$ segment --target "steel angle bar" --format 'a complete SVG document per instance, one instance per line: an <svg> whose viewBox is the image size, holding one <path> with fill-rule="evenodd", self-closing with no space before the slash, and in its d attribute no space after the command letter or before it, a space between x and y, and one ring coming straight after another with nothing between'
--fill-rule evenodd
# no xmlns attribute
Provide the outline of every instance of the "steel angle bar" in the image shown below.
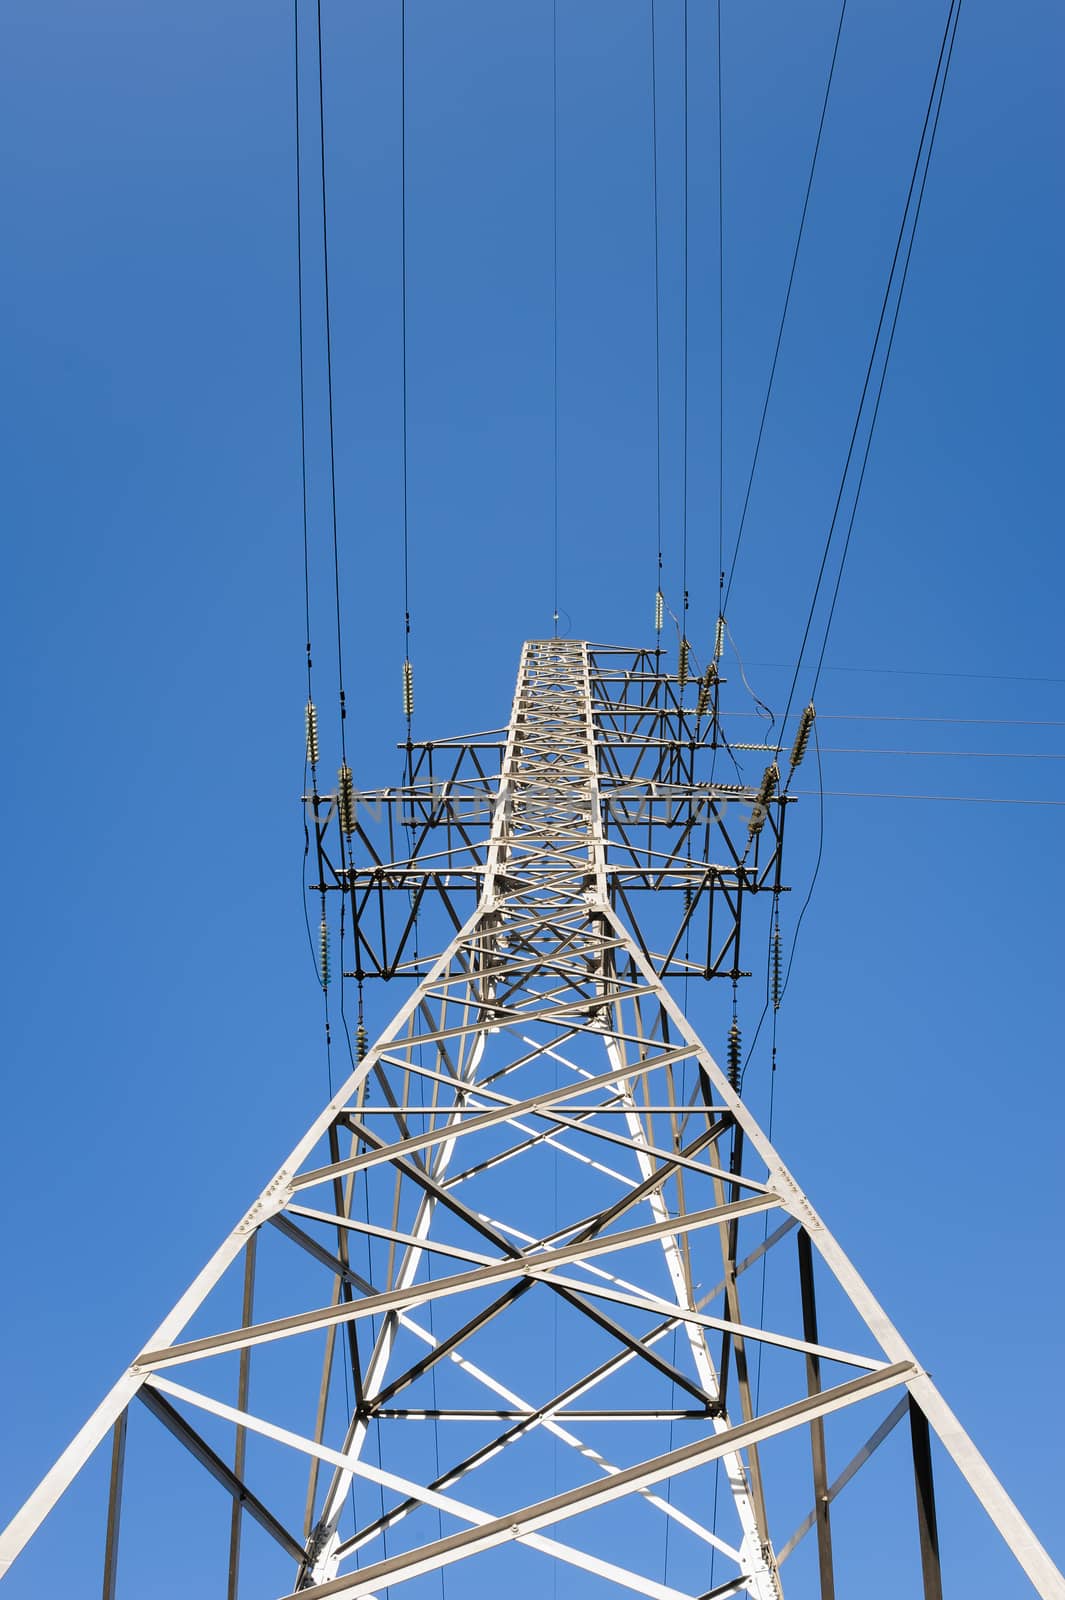
<svg viewBox="0 0 1065 1600"><path fill-rule="evenodd" d="M112 1449L109 1479L109 1486L102 1594L102 1600L115 1600L117 1579L118 1557L122 1496L124 1481L126 1444L129 1412L128 1408L120 1414L113 1427Z"/></svg>
<svg viewBox="0 0 1065 1600"><path fill-rule="evenodd" d="M303 1548L277 1517L272 1514L239 1476L217 1454L155 1387L145 1384L138 1393L138 1398L220 1484L290 1557L298 1561L303 1557ZM235 1412L235 1421L244 1414L230 1407ZM184 1394L178 1398L190 1398Z"/></svg>
<svg viewBox="0 0 1065 1600"><path fill-rule="evenodd" d="M794 1218L789 1218L770 1234L761 1246L736 1265L735 1272L738 1277L753 1265L771 1248L797 1226ZM691 1309L699 1313L725 1290L727 1279L723 1279L696 1299ZM641 1343L650 1344L665 1336L678 1325L678 1316L673 1314L648 1335L643 1336ZM635 1291L635 1286L600 1267L587 1266L586 1270ZM527 1237L510 1228L504 1228L496 1219L487 1219L497 1228L516 1237ZM565 1236L570 1230L566 1228L548 1236L541 1242L545 1244L556 1238Z"/></svg>
<svg viewBox="0 0 1065 1600"><path fill-rule="evenodd" d="M373 1415L391 1420L448 1421L539 1420L542 1412L529 1406L520 1409L490 1408L414 1408L376 1407ZM705 1420L708 1414L705 1409L668 1408L629 1410L580 1408L571 1410L559 1410L555 1415L563 1421L591 1421L617 1423L648 1421Z"/></svg>
<svg viewBox="0 0 1065 1600"><path fill-rule="evenodd" d="M234 1349L296 1335L337 1322L367 1318L511 1278L550 1272L555 1265L628 1248L667 1233L679 1233L717 1225L721 1220L740 1212L766 1209L778 1203L774 1198L755 1198L637 1228L540 1253L518 1256L464 1273L381 1293L350 1304L315 1308L290 1316L144 1352L138 1359L139 1374Z"/></svg>
<svg viewBox="0 0 1065 1600"><path fill-rule="evenodd" d="M598 1107L589 1107L581 1119L565 1115L557 1110L535 1113L547 1117L554 1123L629 1149L634 1152L654 1158L670 1168L669 1176L680 1167L702 1176L721 1179L760 1193L771 1193L769 1186L745 1176L732 1174L720 1168L708 1166L681 1152L666 1150L641 1140L630 1138L611 1130L598 1128L586 1119L598 1113ZM720 1136L720 1131L707 1130L715 1138ZM704 1142L712 1142L709 1136Z"/></svg>
<svg viewBox="0 0 1065 1600"><path fill-rule="evenodd" d="M290 1206L287 1213L366 1235L414 1247L428 1254L437 1254L480 1265L494 1265L498 1258L382 1226L354 1217L340 1216L306 1207Z"/></svg>
<svg viewBox="0 0 1065 1600"><path fill-rule="evenodd" d="M164 1393L287 1447L315 1457L384 1488L414 1497L421 1502L475 1526L487 1524L493 1520L488 1513L369 1463L334 1450L238 1408L233 1407L181 1385L154 1377L144 1391L145 1402L154 1407L156 1400L175 1416L180 1416L162 1397ZM583 1570L594 1572L628 1589L663 1600L691 1600L684 1592L635 1574L617 1564L590 1555L532 1531L519 1537L529 1546ZM301 1560L305 1552L297 1546L297 1558ZM255 1515L249 1503L249 1513Z"/></svg>
<svg viewBox="0 0 1065 1600"><path fill-rule="evenodd" d="M520 1040L531 1047L529 1054L519 1057L514 1061L487 1073L478 1080L477 1092L486 1093L491 1085L509 1076L515 1071L538 1059L551 1056L550 1040L538 1045L525 1035L521 1035ZM575 1024L566 1030L553 1042L566 1044L575 1039L584 1039L589 1037L588 1030L580 1024Z"/></svg>
<svg viewBox="0 0 1065 1600"><path fill-rule="evenodd" d="M469 1034L512 1027L519 1023L538 1022L550 1022L553 1018L566 1016L584 1002L576 1002L570 1007L553 1007L540 1014L509 1010L481 1000L478 1004L478 1010L485 1014L475 1022L439 1029L426 1033L408 1035L392 1042L392 1052L411 1051L437 1043L446 1039L459 1039ZM486 1014L490 1011L496 1013L490 1017Z"/></svg>
<svg viewBox="0 0 1065 1600"><path fill-rule="evenodd" d="M623 1295L635 1297L632 1303L638 1304L646 1292L643 1287L604 1268L595 1262L582 1261L580 1264L583 1270L600 1279L615 1286ZM529 1246L541 1249L561 1235L555 1233L542 1240L538 1240L514 1228L501 1223L495 1219L491 1219L494 1226L509 1236L520 1240ZM562 1280L554 1276L550 1281L556 1288ZM572 1285L581 1280L564 1280Z"/></svg>
<svg viewBox="0 0 1065 1600"><path fill-rule="evenodd" d="M285 1213L279 1213L270 1219L271 1225L313 1257L335 1277L344 1279L352 1286L364 1293L374 1293L379 1292L370 1281L359 1274L347 1263L335 1256L311 1236L295 1225Z"/></svg>
<svg viewBox="0 0 1065 1600"><path fill-rule="evenodd" d="M457 1080L467 1092L474 1091L482 1095L488 1094L487 1085L509 1072L529 1064L546 1051L527 1039L522 1041L532 1046L528 1054L520 1056L506 1067L473 1082L467 1079L458 1080L453 1067L449 1073L441 1073L412 1060L397 1058L389 1052L382 1052L380 1060L402 1072L406 1072L454 1088ZM438 1052L445 1060L449 1060L443 1046L438 1046ZM483 1029L485 1033L492 1032L491 1024L486 1022ZM580 1030L570 1029L570 1038Z"/></svg>
<svg viewBox="0 0 1065 1600"><path fill-rule="evenodd" d="M562 1059L553 1051L535 1051L527 1056L521 1056L502 1072L496 1072L487 1078L478 1078L477 1082L471 1083L467 1080L461 1080L461 1085L467 1099L466 1113L473 1109L471 1101L491 1101L496 1106L504 1106L520 1115L521 1102L511 1096L488 1088L489 1083L493 1083L506 1075L530 1064L540 1054L547 1054L554 1059ZM573 1105L571 1109L587 1117L599 1117L603 1115L632 1115L632 1107L619 1104L620 1094L612 1094L610 1101L594 1101L588 1106ZM581 1069L573 1069L578 1071L585 1082L569 1084L569 1096L576 1101L591 1088L595 1088L595 1074ZM646 1104L640 1107L641 1113L656 1112L672 1115L682 1108L672 1104L665 1106L653 1106ZM419 1074L438 1082L453 1086L456 1080L426 1069L419 1069ZM681 1160L677 1152L655 1152L649 1148L648 1154L659 1154L670 1160ZM408 1114L432 1109L432 1107L404 1107ZM564 1098L555 1102L555 1107L566 1104ZM360 1115L366 1115L366 1107L361 1107ZM541 1097L538 1104L545 1104ZM482 1103L477 1109L485 1109ZM711 1106L704 1109L711 1110L716 1108ZM566 1066L571 1066L571 1062L566 1062Z"/></svg>
<svg viewBox="0 0 1065 1600"><path fill-rule="evenodd" d="M826 1492L826 1501L831 1504L880 1445L908 1412L909 1398L904 1395L829 1487ZM782 1565L809 1531L815 1526L818 1512L815 1506L779 1551L777 1557L778 1565Z"/></svg>
<svg viewBox="0 0 1065 1600"><path fill-rule="evenodd" d="M292 1192L328 1181L343 1173L357 1171L441 1142L445 1138L463 1137L497 1123L573 1097L578 1092L589 1092L614 1082L620 1077L635 1077L656 1070L672 1061L690 1057L691 1050L676 1050L630 1065L622 1071L610 1071L588 1079L579 1091L570 1083L554 1087L546 1087L536 1095L525 1100L507 1103L462 1125L424 1132L375 1151L350 1157L342 1161L295 1175L289 1186ZM466 1087L475 1092L484 1092L472 1081ZM747 1186L764 1191L764 1186L750 1181Z"/></svg>
<svg viewBox="0 0 1065 1600"><path fill-rule="evenodd" d="M634 1309L661 1315L667 1313L681 1323L723 1332L735 1339L747 1338L787 1350L870 1371L884 1370L885 1364L883 1360L825 1346L788 1335L700 1312L645 1292L638 1295L614 1289L603 1283L566 1278L552 1271L549 1281L556 1286L564 1286L582 1294L623 1303Z"/></svg>
<svg viewBox="0 0 1065 1600"><path fill-rule="evenodd" d="M426 994L426 999L439 1001L448 998L454 988L488 981L497 982L502 978L516 977L532 973L586 980L589 975L587 968L581 965L582 957L557 957L544 958L531 955L520 960L509 957L498 962L490 961L439 980ZM597 955L618 947L615 941L602 940L587 944L586 949L594 949ZM629 987L633 993L640 993L639 985L631 980Z"/></svg>
<svg viewBox="0 0 1065 1600"><path fill-rule="evenodd" d="M822 1600L835 1600L835 1584L824 1424L823 1419L819 1417L812 1420L810 1425L814 1496L816 1512L820 1591ZM805 1230L800 1230L797 1238L804 1337L812 1343L817 1343L818 1331L815 1289L811 1245ZM819 1356L808 1353L806 1359L808 1389L811 1395L818 1393L822 1388Z"/></svg>
<svg viewBox="0 0 1065 1600"><path fill-rule="evenodd" d="M911 1427L911 1438L924 1600L943 1600L943 1592L933 1477L929 1428L927 1420L911 1394L908 1408Z"/></svg>
<svg viewBox="0 0 1065 1600"><path fill-rule="evenodd" d="M588 1319L606 1332L634 1356L638 1357L673 1384L688 1392L702 1405L712 1410L715 1398L675 1365L651 1349L649 1343L620 1325L596 1306L587 1304L579 1292L585 1288L583 1283L545 1274L524 1277L478 1312L461 1327L440 1342L432 1356L424 1358L382 1390L381 1400L391 1398L422 1375L444 1355L457 1350L468 1338L538 1283L544 1283Z"/></svg>
<svg viewBox="0 0 1065 1600"><path fill-rule="evenodd" d="M443 1174L437 1179L420 1167L406 1162L402 1157L396 1157L395 1166L417 1186L447 1210L471 1227L474 1232L487 1239L505 1254L511 1250L504 1237L491 1229L480 1216L449 1191ZM373 1135L367 1130L362 1130L362 1136L373 1140ZM510 1251L516 1257L520 1252Z"/></svg>
<svg viewBox="0 0 1065 1600"><path fill-rule="evenodd" d="M302 1600L329 1600L335 1596L370 1598L376 1585L405 1581L515 1539L624 1497L637 1489L663 1481L807 1423L814 1414L826 1415L900 1385L912 1371L912 1363L899 1363L875 1373L860 1377L719 1433L622 1470L617 1473L506 1514L476 1528L438 1540L412 1551L363 1567L360 1572L315 1585L302 1592Z"/></svg>
<svg viewBox="0 0 1065 1600"><path fill-rule="evenodd" d="M586 1115L605 1116L628 1116L632 1109L615 1101L583 1109ZM638 1108L641 1114L660 1115L672 1115L687 1109L685 1104L653 1103L646 1104L641 1102ZM483 1102L487 1095L478 1082L470 1091L471 1098L481 1097L482 1104L456 1108L458 1114L473 1113L484 1108ZM439 1107L410 1104L405 1107L405 1116L439 1114ZM374 1107L363 1105L359 1111L359 1116L394 1116L390 1107ZM713 1137L718 1138L733 1125L730 1114L717 1125ZM710 1111L716 1109L712 1106L704 1108ZM674 1153L670 1151L670 1160Z"/></svg>
<svg viewBox="0 0 1065 1600"><path fill-rule="evenodd" d="M611 1474L621 1470L555 1419L560 1406L586 1392L611 1371L634 1359L634 1351L622 1351L591 1374L570 1385L540 1408L529 1408L528 1417L493 1437L464 1459L435 1478L429 1487L437 1489L446 1487L498 1455L499 1451L535 1426L542 1426L562 1442L582 1455L602 1472ZM719 1550L730 1559L740 1561L740 1553L716 1534L649 1489L638 1492L658 1510L684 1527L703 1542ZM345 1554L364 1547L381 1531L391 1526L414 1508L415 1502L407 1500L364 1528L338 1548L338 1554ZM522 1404L519 1396L457 1351L448 1351L448 1358L476 1381L509 1402ZM405 1314L401 1319L408 1329L435 1349L439 1344L432 1334Z"/></svg>
<svg viewBox="0 0 1065 1600"><path fill-rule="evenodd" d="M533 1148L543 1144L615 1181L631 1187L631 1179L613 1169L566 1144L552 1126L535 1132L523 1122L515 1121L511 1126L529 1136L518 1143L507 1147L494 1155L485 1158L447 1179L447 1188L454 1189L474 1176L506 1163Z"/></svg>
<svg viewBox="0 0 1065 1600"><path fill-rule="evenodd" d="M382 1051L381 1060L387 1066L394 1067L400 1072L409 1072L418 1078L429 1078L430 1082L446 1083L451 1089L456 1085L457 1075L449 1060L448 1052L444 1045L437 1045L438 1053L451 1069L447 1072L439 1072L416 1061L406 1061L387 1051ZM477 1078L477 1083L464 1077L459 1080L464 1090L477 1090L477 1094L486 1094L486 1086L503 1072L495 1072L485 1078ZM544 1052L535 1044L526 1056L520 1056L503 1069L509 1072L534 1061ZM492 1021L483 1021L479 1031L489 1035L493 1030ZM472 1009L482 1013L487 1009L479 997ZM571 1028L571 1036L577 1031Z"/></svg>
<svg viewBox="0 0 1065 1600"><path fill-rule="evenodd" d="M243 1503L239 1497L234 1497L232 1502L227 1590L227 1600L237 1600L243 1523ZM245 1252L245 1267L242 1297L242 1324L247 1325L252 1321L258 1233L251 1237ZM238 1369L238 1407L247 1409L249 1395L251 1350L245 1350L240 1353ZM237 1428L233 1465L235 1476L243 1481L245 1475L246 1439L244 1429Z"/></svg>

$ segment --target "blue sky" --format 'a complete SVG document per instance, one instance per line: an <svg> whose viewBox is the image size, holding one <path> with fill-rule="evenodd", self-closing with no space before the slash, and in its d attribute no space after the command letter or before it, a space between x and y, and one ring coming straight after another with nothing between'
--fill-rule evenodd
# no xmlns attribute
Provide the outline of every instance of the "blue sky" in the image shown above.
<svg viewBox="0 0 1065 1600"><path fill-rule="evenodd" d="M3 1152L7 1199L3 1508L13 1510L319 1107L327 1088L319 1006L300 911L303 656L290 7L268 1L168 7L41 2L4 20L4 292L6 875ZM889 376L818 704L826 747L993 751L992 758L825 754L828 790L1039 799L1046 807L826 798L823 863L782 1020L775 1130L780 1147L1060 1562L1064 1409L1059 1367L1062 1091L1059 1034L1065 676L1060 637L1061 121L1062 16L1045 0L966 0ZM408 0L408 433L412 635L419 732L446 734L504 719L522 639L550 631L553 516L551 13L548 1ZM559 0L558 475L561 610L575 636L642 642L652 633L658 476L648 8L631 0ZM945 6L852 0L729 620L756 691L777 710L785 700L916 146ZM402 592L398 11L394 0L324 0L337 482L349 736L360 783L398 777ZM829 3L725 5L725 530L735 536L838 14ZM712 639L718 530L717 164L713 11L689 0L688 550L693 638ZM678 606L683 499L681 7L658 0L662 507L666 594ZM311 139L305 166L309 468L318 696L332 702L320 226ZM97 1525L80 1501L59 1516L65 1595L95 1592ZM946 1493L943 1539L975 1596L1013 1583L992 1544L974 1575ZM816 799L791 818L789 880L804 889L817 845ZM56 1558L30 1552L7 1582L12 1596L46 1593ZM995 725L830 720L850 715L1000 719ZM718 1044L720 1004L707 995L693 1009Z"/></svg>

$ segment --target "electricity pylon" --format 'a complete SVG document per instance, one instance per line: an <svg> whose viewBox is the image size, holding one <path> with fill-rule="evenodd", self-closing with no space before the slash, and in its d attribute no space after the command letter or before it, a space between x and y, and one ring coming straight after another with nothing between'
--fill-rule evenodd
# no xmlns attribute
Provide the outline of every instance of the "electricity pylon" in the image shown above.
<svg viewBox="0 0 1065 1600"><path fill-rule="evenodd" d="M125 1470L130 1413L158 1483L163 1460L147 1412L222 1489L219 1513L201 1530L183 1513L179 1487L155 1500L155 1540L203 1541L196 1593L359 1597L402 1592L540 1594L551 1562L569 1596L621 1590L673 1600L744 1594L778 1600L795 1571L800 1595L861 1592L832 1539L858 1495L866 1562L912 1538L912 1593L943 1594L932 1475L933 1441L954 1461L1043 1600L1063 1600L1065 1582L766 1137L739 1091L738 1049L723 1072L667 988L668 975L739 978L742 919L781 893L781 847L787 802L772 765L760 787L697 781L697 761L722 748L715 666L690 682L687 645L677 675L662 671L660 655L548 639L524 646L509 726L502 732L408 748L404 785L360 795L343 768L335 796L312 795L321 896L343 906L352 978L413 976L413 992L2 1536L4 1571L110 1431L111 1469L103 1554L105 1600L119 1592L119 1514L143 1475ZM438 956L421 955L430 916L451 926ZM746 1289L768 1264L774 1287L766 1315ZM873 1508L850 1485L875 1473Z"/></svg>

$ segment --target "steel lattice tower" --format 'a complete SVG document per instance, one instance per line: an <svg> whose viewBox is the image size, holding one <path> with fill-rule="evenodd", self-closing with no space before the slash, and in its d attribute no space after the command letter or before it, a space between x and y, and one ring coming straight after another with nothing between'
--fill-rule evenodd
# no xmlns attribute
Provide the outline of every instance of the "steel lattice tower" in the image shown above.
<svg viewBox="0 0 1065 1600"><path fill-rule="evenodd" d="M662 670L659 654L548 639L524 646L509 727L496 734L408 747L407 781L395 790L312 797L322 898L344 909L353 978L413 976L413 992L2 1536L2 1572L110 1432L111 1466L104 1553L104 1600L122 1593L118 1556L129 1419L219 1486L218 1507L202 1535L201 1594L340 1596L447 1593L540 1593L554 1563L565 1595L624 1591L676 1600L862 1592L832 1541L858 1478L876 1472L876 1520L886 1548L912 1539L915 1593L943 1594L931 1467L934 1438L960 1470L1041 1597L1063 1600L1065 1582L809 1201L667 987L669 976L739 977L742 921L779 895L786 794L700 779L698 762L721 745L715 668L693 683ZM769 1261L781 1288L762 1318L745 1275ZM451 927L438 956L424 958L416 943L419 912ZM174 1532L166 1505L156 1501L159 1537ZM253 1568L246 1537L251 1524L262 1530Z"/></svg>

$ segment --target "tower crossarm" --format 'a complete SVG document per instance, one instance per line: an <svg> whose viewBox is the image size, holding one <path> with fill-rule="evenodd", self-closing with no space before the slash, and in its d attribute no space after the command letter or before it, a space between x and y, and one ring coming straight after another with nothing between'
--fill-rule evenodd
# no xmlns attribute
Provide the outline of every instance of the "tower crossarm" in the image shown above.
<svg viewBox="0 0 1065 1600"><path fill-rule="evenodd" d="M578 645L591 786L579 802L596 807L596 872L611 904L652 924L642 948L664 976L738 977L744 973L740 947L744 900L751 894L785 892L781 874L784 818L791 798L776 792L766 804L760 783L742 780L722 731L718 675L678 679L654 651ZM462 738L406 743L406 781L383 789L354 789L346 816L331 792L304 796L316 843L317 873L310 888L347 899L352 945L345 968L354 977L422 976L427 968L414 954L415 937L435 917L436 937L419 940L425 949L459 927L483 893L491 850L498 860L500 814L517 803L533 820L552 817L551 809L525 791L522 763L544 757L543 742L570 691L536 680L546 670L530 645L524 654L514 718L501 738L495 729ZM550 751L561 795L572 794L574 769ZM556 861L567 860L558 826L551 835Z"/></svg>

